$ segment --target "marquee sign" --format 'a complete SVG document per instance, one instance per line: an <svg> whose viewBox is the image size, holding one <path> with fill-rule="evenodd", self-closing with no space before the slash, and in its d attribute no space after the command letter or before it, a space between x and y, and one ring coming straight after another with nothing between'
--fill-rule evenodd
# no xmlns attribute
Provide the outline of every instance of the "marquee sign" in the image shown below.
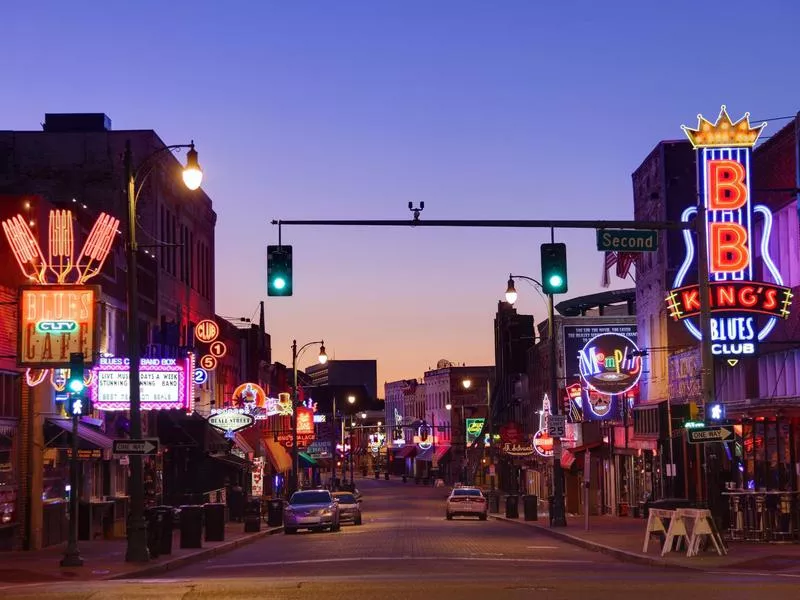
<svg viewBox="0 0 800 600"><path fill-rule="evenodd" d="M465 427L466 445L470 446L479 438L481 433L483 430L485 422L485 418L467 418L465 421Z"/></svg>
<svg viewBox="0 0 800 600"><path fill-rule="evenodd" d="M768 207L752 204L750 173L753 147L766 123L751 127L748 113L734 124L723 105L719 116L713 124L699 115L697 129L681 126L697 152L698 187L706 212L705 225L708 244L708 267L710 283L711 347L713 355L725 357L734 366L740 357L755 354L758 342L765 340L780 318L788 318L792 295L790 288L784 286L782 277L768 252L772 230L772 215ZM699 284L688 281L690 270L694 263L695 245L691 231L683 230L686 254L666 301L672 318L681 321L697 340L703 336L696 319L700 312ZM753 235L753 227L756 217L761 217L763 224L759 248L764 267L763 271L772 281L755 281L753 275L753 259L757 241ZM683 212L682 220L687 221L698 212L696 207L689 207Z"/></svg>
<svg viewBox="0 0 800 600"><path fill-rule="evenodd" d="M176 409L191 411L193 404L193 354L183 359L164 358L160 359L150 359L144 358L140 360L140 401L142 410L153 410ZM93 404L98 410L113 411L130 411L130 381L129 362L128 358L105 357L99 359L97 366L93 369L92 394Z"/></svg>

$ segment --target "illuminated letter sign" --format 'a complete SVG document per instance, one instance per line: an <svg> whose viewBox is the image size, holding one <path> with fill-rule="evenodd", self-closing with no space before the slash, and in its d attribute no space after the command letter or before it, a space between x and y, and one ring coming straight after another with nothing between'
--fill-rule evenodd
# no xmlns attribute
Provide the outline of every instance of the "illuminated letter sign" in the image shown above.
<svg viewBox="0 0 800 600"><path fill-rule="evenodd" d="M21 287L19 304L20 324L18 339L18 362L20 366L47 368L69 367L70 353L83 353L86 364L91 364L97 348L96 316L99 288L95 286L54 286Z"/></svg>
<svg viewBox="0 0 800 600"><path fill-rule="evenodd" d="M710 325L712 354L726 357L731 365L735 365L739 357L755 354L758 341L764 340L774 328L778 318L788 318L792 295L791 290L783 285L783 280L769 253L769 242L772 231L772 215L767 207L751 205L750 170L753 147L766 123L751 127L748 113L734 124L723 107L715 124L699 116L697 130L682 126L697 152L698 185L706 211L706 226L708 245ZM695 249L692 232L683 230L686 254L666 301L671 315L676 320L681 320L696 339L701 340L702 334L696 321L700 311L699 284L686 281L694 263ZM753 281L753 256L756 243L760 243L761 258L770 281ZM753 224L755 216L764 220L760 240L753 238ZM687 221L698 212L696 207L690 207L682 214L682 220Z"/></svg>
<svg viewBox="0 0 800 600"><path fill-rule="evenodd" d="M609 395L621 394L633 388L638 382L641 376L641 359L638 348L634 342L624 335L613 333L605 333L596 336L588 341L579 353L579 361L580 375L588 387L603 395Z"/></svg>
<svg viewBox="0 0 800 600"><path fill-rule="evenodd" d="M182 359L140 359L140 393L142 410L154 410L171 409L192 410L193 400L193 356ZM100 359L98 364L94 369L92 387L94 407L99 410L112 411L125 411L130 410L129 362L127 358L106 357Z"/></svg>

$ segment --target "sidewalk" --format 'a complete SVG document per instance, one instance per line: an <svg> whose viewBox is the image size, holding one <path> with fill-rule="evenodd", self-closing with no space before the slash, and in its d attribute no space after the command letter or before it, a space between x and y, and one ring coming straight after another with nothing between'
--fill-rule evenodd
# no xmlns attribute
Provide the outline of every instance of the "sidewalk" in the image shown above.
<svg viewBox="0 0 800 600"><path fill-rule="evenodd" d="M735 542L727 542L728 552L727 556L718 556L712 548L694 557L687 558L684 552L671 552L662 557L659 537L653 536L650 541L647 554L642 553L647 519L604 516L590 516L589 532L584 530L584 517L568 517L566 528L550 528L548 515L540 513L538 521L524 521L521 513L519 519L508 519L500 514L490 514L490 518L530 527L543 534L588 549L608 554L623 561L653 566L699 570L731 570L757 572L782 573L795 575L800 574L800 544L766 544Z"/></svg>
<svg viewBox="0 0 800 600"><path fill-rule="evenodd" d="M85 566L76 568L62 568L59 563L63 555L66 544L61 544L38 551L4 553L0 555L0 583L44 583L58 581L85 581L129 578L156 575L189 563L223 553L271 534L282 531L282 527L267 527L263 524L260 532L244 533L244 523L227 523L224 542L203 542L203 548L180 549L180 532L173 531L172 555L160 555L145 564L125 563L126 539L89 541L80 541L78 545Z"/></svg>

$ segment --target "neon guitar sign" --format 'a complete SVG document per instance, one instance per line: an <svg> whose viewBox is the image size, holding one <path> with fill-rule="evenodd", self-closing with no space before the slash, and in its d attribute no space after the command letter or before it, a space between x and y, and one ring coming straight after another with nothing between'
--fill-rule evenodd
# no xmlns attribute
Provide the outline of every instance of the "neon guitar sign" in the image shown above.
<svg viewBox="0 0 800 600"><path fill-rule="evenodd" d="M714 355L725 357L733 367L741 356L754 355L759 341L763 341L774 328L779 318L788 319L792 296L791 289L784 286L782 277L768 251L773 221L771 211L765 206L752 205L750 183L752 149L766 123L751 127L748 114L733 124L724 105L715 124L698 115L698 129L682 127L697 152L698 186L706 211L705 225L708 243L708 267L710 283L710 296L712 351ZM695 262L695 244L690 230L683 230L686 254L666 301L672 318L682 321L693 336L700 341L702 334L695 321L700 311L699 284L687 282L690 269ZM753 281L753 255L755 251L753 224L756 215L763 219L760 250L765 272L772 281ZM681 215L685 222L697 214L697 207L689 207Z"/></svg>

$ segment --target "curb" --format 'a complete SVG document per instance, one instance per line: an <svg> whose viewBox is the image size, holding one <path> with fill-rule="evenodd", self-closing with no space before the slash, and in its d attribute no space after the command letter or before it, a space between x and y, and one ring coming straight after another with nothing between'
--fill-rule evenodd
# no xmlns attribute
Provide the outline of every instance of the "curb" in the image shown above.
<svg viewBox="0 0 800 600"><path fill-rule="evenodd" d="M204 549L156 564L145 566L139 569L122 573L118 573L103 579L105 580L118 580L140 578L163 573L174 570L187 564L228 552L266 537L283 531L283 526L278 526L260 531L228 542L224 542L216 546Z"/></svg>
<svg viewBox="0 0 800 600"><path fill-rule="evenodd" d="M523 521L490 514L489 517L499 521L524 525L538 532L555 539L592 551L608 555L620 561L647 566L671 569L706 572L708 569L677 564L661 559L627 551L591 541L537 524L528 525Z"/></svg>

